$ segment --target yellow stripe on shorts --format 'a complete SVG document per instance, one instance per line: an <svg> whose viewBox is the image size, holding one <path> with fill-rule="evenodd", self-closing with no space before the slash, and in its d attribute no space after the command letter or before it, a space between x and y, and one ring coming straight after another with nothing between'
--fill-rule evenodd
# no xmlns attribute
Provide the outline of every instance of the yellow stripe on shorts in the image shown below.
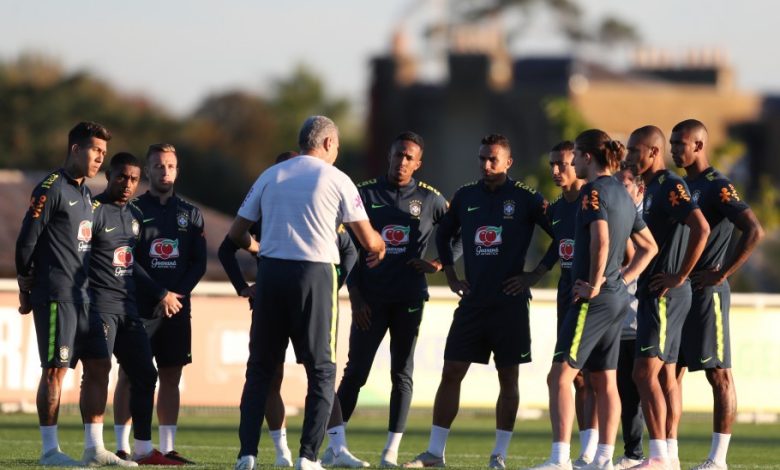
<svg viewBox="0 0 780 470"><path fill-rule="evenodd" d="M723 316L720 293L714 292L713 296L716 324L716 337L717 357L719 361L723 362L724 352L724 341L723 320Z"/></svg>
<svg viewBox="0 0 780 470"><path fill-rule="evenodd" d="M335 265L331 264L332 272L332 302L331 321L330 338L331 360L332 362L336 363L336 345L338 318L338 279Z"/></svg>
<svg viewBox="0 0 780 470"><path fill-rule="evenodd" d="M662 297L658 299L659 305L659 319L660 323L659 332L659 352L664 353L666 339L667 333L666 329L667 325L667 297Z"/></svg>
<svg viewBox="0 0 780 470"><path fill-rule="evenodd" d="M577 361L577 354L580 344L583 332L588 309L589 307L589 302L583 302L579 310L575 332L570 351L569 355L573 361Z"/></svg>
<svg viewBox="0 0 780 470"><path fill-rule="evenodd" d="M48 361L52 361L54 358L56 338L57 321L57 317L58 311L56 302L51 302L50 305L49 335L48 342Z"/></svg>

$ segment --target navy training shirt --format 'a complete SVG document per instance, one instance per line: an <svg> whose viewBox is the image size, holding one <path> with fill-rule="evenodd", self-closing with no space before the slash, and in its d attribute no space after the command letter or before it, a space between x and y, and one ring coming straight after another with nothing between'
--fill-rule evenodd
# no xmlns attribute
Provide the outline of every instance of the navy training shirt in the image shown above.
<svg viewBox="0 0 780 470"><path fill-rule="evenodd" d="M189 295L205 273L207 260L206 242L204 234L204 221L199 208L173 194L163 206L158 197L152 196L148 191L133 201L143 214L142 234L136 255L136 260L160 287L186 296L180 300L184 308L188 309L190 305ZM158 301L155 293L141 287L138 292L138 306L141 317L149 317Z"/></svg>
<svg viewBox="0 0 780 470"><path fill-rule="evenodd" d="M24 218L16 244L15 262L17 273L25 277L34 272L34 282L30 298L33 303L46 303L52 301L77 302L87 302L89 298L87 290L89 257L91 248L93 214L91 194L84 182L80 184L61 168L47 175L33 190L29 208Z"/></svg>
<svg viewBox="0 0 780 470"><path fill-rule="evenodd" d="M524 296L508 296L503 293L502 283L510 277L523 273L526 256L534 230L534 226L539 225L548 235L552 233L546 214L548 203L537 191L524 184L507 178L506 182L494 191L490 191L482 180L464 185L455 194L449 209L440 223L435 237L442 265L452 265L454 261L449 242L460 229L466 277L471 292L461 302L489 303L516 299Z"/></svg>
<svg viewBox="0 0 780 470"><path fill-rule="evenodd" d="M413 179L406 186L397 186L390 183L385 176L358 183L357 187L372 226L381 235L386 247L385 257L379 265L373 268L368 268L365 263L366 251L359 247L359 259L347 280L348 287L357 287L365 299L385 301L415 302L428 299L428 293L426 275L418 272L411 266L407 264L409 260L424 257L434 231L434 226L440 222L447 210L448 203L439 191L426 183Z"/></svg>
<svg viewBox="0 0 780 470"><path fill-rule="evenodd" d="M601 176L582 187L580 193L580 205L577 215L575 238L576 250L572 269L573 281L578 279L590 283L590 270L591 258L590 247L591 237L589 224L600 220L607 221L609 241L607 261L604 273L606 280L601 289L618 289L618 283L622 282L620 270L625 256L627 241L632 233L641 231L646 225L623 184L611 176Z"/></svg>
<svg viewBox="0 0 780 470"><path fill-rule="evenodd" d="M693 200L700 208L711 229L703 252L693 271L718 268L722 266L733 233L734 221L740 213L749 208L748 204L742 200L734 186L729 179L716 170L710 167L693 179L686 178Z"/></svg>
<svg viewBox="0 0 780 470"><path fill-rule="evenodd" d="M683 179L668 169L664 169L657 172L646 187L643 203L643 218L654 238L658 247L658 253L640 276L638 282L638 293L643 294L648 292L648 285L653 275L660 273L668 273L675 274L681 269L688 243L690 230L684 222L690 213L698 207L692 199L687 185Z"/></svg>

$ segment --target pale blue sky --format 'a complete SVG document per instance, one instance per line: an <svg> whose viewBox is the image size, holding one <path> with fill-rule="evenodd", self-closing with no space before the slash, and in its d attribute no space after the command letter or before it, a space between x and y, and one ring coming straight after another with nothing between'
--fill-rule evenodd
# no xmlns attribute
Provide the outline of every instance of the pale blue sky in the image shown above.
<svg viewBox="0 0 780 470"><path fill-rule="evenodd" d="M191 111L206 94L236 87L263 92L274 78L287 75L296 63L305 62L324 78L330 91L364 103L371 57L388 51L392 31L409 10L416 10L409 23L413 31L445 0L414 2L407 0L294 0L278 1L136 0L132 1L60 0L20 1L0 0L0 60L14 59L21 51L39 51L59 59L68 70L88 69L124 91L146 95L176 114ZM629 0L580 0L580 6L588 8L588 18L596 18L608 11L636 25L645 44L680 51L693 47L720 47L727 52L736 71L739 88L765 92L780 92L780 60L776 59L774 25L780 16L780 3L761 0L656 0L652 2ZM551 23L542 18L514 49L522 53L566 52L566 46L549 32Z"/></svg>

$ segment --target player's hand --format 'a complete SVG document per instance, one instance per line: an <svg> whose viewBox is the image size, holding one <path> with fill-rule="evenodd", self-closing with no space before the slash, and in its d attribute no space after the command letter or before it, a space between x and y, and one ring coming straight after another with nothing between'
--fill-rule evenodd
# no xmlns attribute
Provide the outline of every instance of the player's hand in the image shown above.
<svg viewBox="0 0 780 470"><path fill-rule="evenodd" d="M19 291L19 302L20 304L18 308L18 312L23 315L28 314L32 311L32 305L30 299L30 293L26 291Z"/></svg>
<svg viewBox="0 0 780 470"><path fill-rule="evenodd" d="M706 287L715 286L720 286L726 279L721 272L718 267L695 272L690 275L691 282L694 290L700 290Z"/></svg>
<svg viewBox="0 0 780 470"><path fill-rule="evenodd" d="M502 284L504 294L515 296L526 291L536 284L541 279L542 275L533 271L531 272L527 272L507 278Z"/></svg>
<svg viewBox="0 0 780 470"><path fill-rule="evenodd" d="M440 262L433 260L429 261L419 258L411 258L406 264L410 266L420 273L427 274L432 274L440 271L442 266Z"/></svg>
<svg viewBox="0 0 780 470"><path fill-rule="evenodd" d="M573 288L574 300L576 302L580 300L589 300L597 296L600 292L600 285L594 286L588 282L578 279L577 279Z"/></svg>
<svg viewBox="0 0 780 470"><path fill-rule="evenodd" d="M683 285L686 278L678 274L662 273L658 273L652 277L648 286L651 292L654 291L658 291L657 297L662 297L667 293L669 289L675 288Z"/></svg>
<svg viewBox="0 0 780 470"><path fill-rule="evenodd" d="M256 285L254 284L249 284L240 291L239 294L240 297L247 298L251 301L254 299L256 291Z"/></svg>
<svg viewBox="0 0 780 470"><path fill-rule="evenodd" d="M26 276L17 275L17 280L20 292L25 292L29 293L32 290L34 282L34 275L32 271Z"/></svg>
<svg viewBox="0 0 780 470"><path fill-rule="evenodd" d="M464 297L470 293L470 286L468 281L455 278L454 280L448 279L448 284L452 292L456 293L460 297Z"/></svg>
<svg viewBox="0 0 780 470"><path fill-rule="evenodd" d="M352 312L352 319L354 324L361 330L367 330L370 328L371 310L368 304L363 299L361 295L355 291L350 291L350 300Z"/></svg>
<svg viewBox="0 0 780 470"><path fill-rule="evenodd" d="M366 261L367 267L372 268L376 267L381 261L384 257L386 252L385 245L382 243L380 251L369 252L366 257Z"/></svg>
<svg viewBox="0 0 780 470"><path fill-rule="evenodd" d="M157 310L159 309L160 313L166 317L170 318L176 314L182 309L182 305L179 299L183 298L184 296L175 292L169 291L160 301L156 309Z"/></svg>

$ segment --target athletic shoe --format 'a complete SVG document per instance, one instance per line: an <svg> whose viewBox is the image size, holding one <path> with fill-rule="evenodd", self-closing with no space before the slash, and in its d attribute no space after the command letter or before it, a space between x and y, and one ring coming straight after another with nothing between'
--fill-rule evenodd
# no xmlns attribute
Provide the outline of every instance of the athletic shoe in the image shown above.
<svg viewBox="0 0 780 470"><path fill-rule="evenodd" d="M500 454L494 454L490 456L488 467L490 469L494 469L505 470L506 466L504 456Z"/></svg>
<svg viewBox="0 0 780 470"><path fill-rule="evenodd" d="M633 459L627 456L623 455L615 462L613 466L614 470L626 470L634 467L642 463L643 459Z"/></svg>
<svg viewBox="0 0 780 470"><path fill-rule="evenodd" d="M234 470L256 470L257 467L256 462L256 457L252 455L244 455L237 459L237 461L234 467Z"/></svg>
<svg viewBox="0 0 780 470"><path fill-rule="evenodd" d="M384 449L381 454L379 466L381 468L393 468L398 467L397 458L397 452L386 449Z"/></svg>
<svg viewBox="0 0 780 470"><path fill-rule="evenodd" d="M691 467L691 470L727 470L728 468L727 464L719 464L710 459L706 459L703 463L693 467Z"/></svg>
<svg viewBox="0 0 780 470"><path fill-rule="evenodd" d="M444 457L437 456L427 451L425 451L417 456L411 461L403 464L403 468L422 468L429 467L442 468L446 466Z"/></svg>
<svg viewBox="0 0 780 470"><path fill-rule="evenodd" d="M592 460L585 457L581 455L578 459L572 462L572 468L575 470L579 470L585 467L589 464L590 464Z"/></svg>
<svg viewBox="0 0 780 470"><path fill-rule="evenodd" d="M296 470L323 470L323 468L319 461L313 461L303 457L300 457L296 459L294 466Z"/></svg>
<svg viewBox="0 0 780 470"><path fill-rule="evenodd" d="M274 467L293 467L293 462L291 453L288 449L286 452L277 455L274 463Z"/></svg>
<svg viewBox="0 0 780 470"><path fill-rule="evenodd" d="M73 459L61 451L59 447L57 447L41 455L38 463L42 466L74 467L82 466L82 463Z"/></svg>
<svg viewBox="0 0 780 470"><path fill-rule="evenodd" d="M590 463L583 467L582 466L582 470L613 470L613 465L610 459L603 465L598 465L595 461Z"/></svg>
<svg viewBox="0 0 780 470"><path fill-rule="evenodd" d="M123 450L117 450L115 453L116 456L123 460L124 460L128 461L133 460L130 454Z"/></svg>
<svg viewBox="0 0 780 470"><path fill-rule="evenodd" d="M573 470L572 464L571 460L568 460L564 463L555 463L550 460L533 467L528 468L527 470Z"/></svg>
<svg viewBox="0 0 780 470"><path fill-rule="evenodd" d="M110 466L129 467L138 467L137 463L133 461L128 461L124 460L102 447L91 447L84 450L82 461L82 465L92 467Z"/></svg>
<svg viewBox="0 0 780 470"><path fill-rule="evenodd" d="M171 459L167 457L158 450L154 448L151 452L143 456L133 455L133 460L140 465L154 465L177 466L182 466L187 464L180 461Z"/></svg>
<svg viewBox="0 0 780 470"><path fill-rule="evenodd" d="M164 454L165 457L171 460L179 461L180 462L187 465L195 465L195 462L192 461L184 457L176 451L172 450Z"/></svg>
<svg viewBox="0 0 780 470"><path fill-rule="evenodd" d="M637 469L648 470L670 470L669 462L665 460L658 458L648 458L637 465L631 468Z"/></svg>
<svg viewBox="0 0 780 470"><path fill-rule="evenodd" d="M337 456L334 452L332 448L328 447L324 453L321 460L321 465L324 467L349 468L363 468L371 466L370 464L357 458L353 455L345 448Z"/></svg>

